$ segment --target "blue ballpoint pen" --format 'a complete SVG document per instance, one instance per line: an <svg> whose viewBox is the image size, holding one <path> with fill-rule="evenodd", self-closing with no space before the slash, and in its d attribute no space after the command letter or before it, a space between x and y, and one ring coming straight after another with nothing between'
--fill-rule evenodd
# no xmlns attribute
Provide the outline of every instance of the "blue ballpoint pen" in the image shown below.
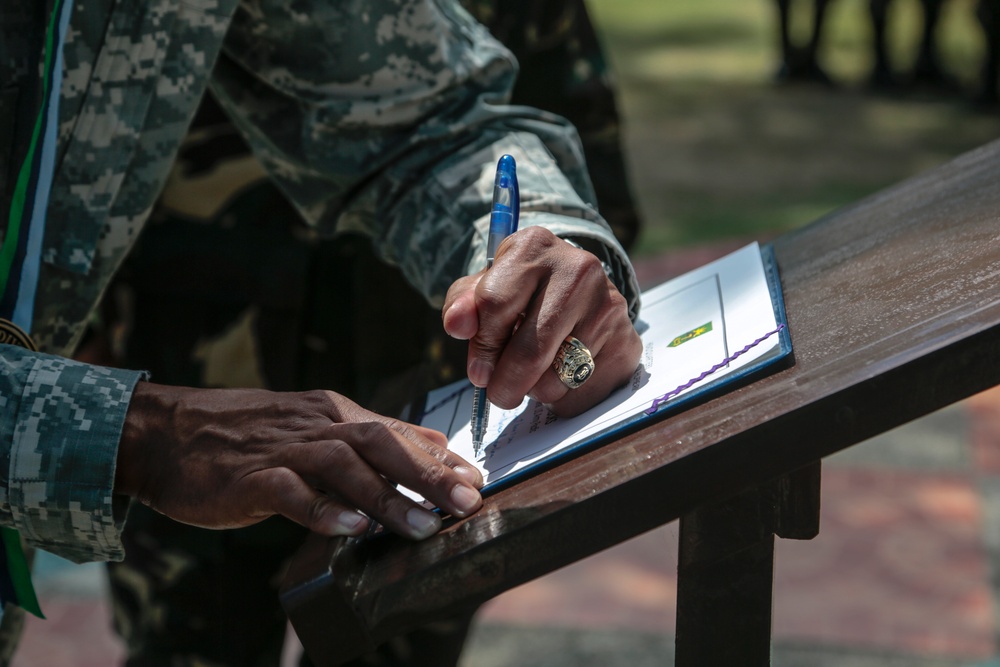
<svg viewBox="0 0 1000 667"><path fill-rule="evenodd" d="M519 194L515 159L509 155L504 155L499 160L495 176L489 234L487 242L487 269L492 266L497 249L503 240L517 230L519 219ZM482 450L484 435L488 421L490 405L488 401L486 388L475 388L473 402L471 422L474 454L477 458Z"/></svg>

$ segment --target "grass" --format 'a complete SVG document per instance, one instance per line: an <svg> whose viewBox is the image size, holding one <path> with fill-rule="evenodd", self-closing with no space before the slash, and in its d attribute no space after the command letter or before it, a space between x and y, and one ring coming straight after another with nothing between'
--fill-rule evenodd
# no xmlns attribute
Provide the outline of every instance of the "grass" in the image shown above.
<svg viewBox="0 0 1000 667"><path fill-rule="evenodd" d="M838 86L775 85L772 78L778 64L776 8L771 0L587 0L618 83L627 159L645 226L635 253L639 257L682 245L707 243L731 237L763 238L800 225L1000 136L1000 114L975 111L964 96L922 92L891 96L869 94L864 84L872 63L866 0L839 0L831 4L820 61ZM983 46L971 0L949 0L938 32L942 62L968 92L976 85ZM922 21L917 0L895 0L890 41L894 63L904 72L911 64ZM809 3L793 4L796 35L808 32Z"/></svg>

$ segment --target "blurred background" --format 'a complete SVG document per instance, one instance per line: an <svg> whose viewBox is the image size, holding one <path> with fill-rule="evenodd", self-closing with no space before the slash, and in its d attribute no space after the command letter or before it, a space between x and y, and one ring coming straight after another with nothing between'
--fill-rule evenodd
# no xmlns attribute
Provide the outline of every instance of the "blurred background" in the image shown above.
<svg viewBox="0 0 1000 667"><path fill-rule="evenodd" d="M644 225L633 253L645 287L754 239L765 240L1000 137L1000 107L980 100L982 60L988 46L975 13L978 0L945 0L936 32L939 80L912 81L924 24L919 0L895 0L888 6L886 42L893 78L876 80L869 0L831 0L814 65L782 61L776 0L586 0L616 82L626 161ZM993 390L839 454L824 463L821 535L811 542L778 541L776 569L773 665L804 667L849 666L1000 667L997 609L1000 555L1000 393ZM463 663L464 667L625 665L637 667L672 664L677 526L672 524L502 595L485 606L478 616ZM31 621L15 665L22 667L94 667L118 664L123 652L111 633L103 566L78 567L43 555L38 565L38 587L49 621ZM791 38L803 51L812 31L812 0L790 2ZM295 664L299 648L290 640L285 665Z"/></svg>
<svg viewBox="0 0 1000 667"><path fill-rule="evenodd" d="M988 45L973 0L944 0L934 33L937 61L918 63L924 28L923 4L917 0L885 2L885 59L892 71L877 71L870 0L830 0L814 63L804 62L812 30L813 1L790 2L790 40L798 47L788 63L781 55L778 2L771 0L587 0L615 77L627 164L644 224L633 254L644 287L698 265L753 239L762 240L809 223L825 214L1000 137L1000 106L983 96L982 68ZM782 667L1000 667L997 605L1000 575L1000 394L992 390L852 448L824 461L820 536L809 542L777 540L772 664ZM672 665L677 531L676 522L501 596L482 609L465 662L466 667L513 665Z"/></svg>
<svg viewBox="0 0 1000 667"><path fill-rule="evenodd" d="M976 0L945 0L936 34L942 68L953 78L956 88L906 84L918 52L923 25L919 0L896 0L889 5L887 44L900 83L896 89L873 88L870 79L874 65L869 0L831 0L817 58L832 83L776 81L781 58L776 0L587 0L617 83L626 154L635 191L646 224L634 253L639 258L688 245L739 237L757 237L787 230L1000 136L1000 107L975 104L986 43L975 14ZM803 46L811 35L812 0L791 1L792 40Z"/></svg>

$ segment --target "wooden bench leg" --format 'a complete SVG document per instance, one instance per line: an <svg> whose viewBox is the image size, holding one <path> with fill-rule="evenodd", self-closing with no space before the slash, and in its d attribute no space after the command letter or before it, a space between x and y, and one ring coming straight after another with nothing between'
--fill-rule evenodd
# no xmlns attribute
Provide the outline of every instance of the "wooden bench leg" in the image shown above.
<svg viewBox="0 0 1000 667"><path fill-rule="evenodd" d="M680 667L703 667L707 665L725 665L729 667L765 667L770 665L770 648L774 536L796 539L811 539L818 534L819 518L820 463L816 462L765 485L743 493L722 503L697 510L681 518L680 531L675 666Z"/></svg>

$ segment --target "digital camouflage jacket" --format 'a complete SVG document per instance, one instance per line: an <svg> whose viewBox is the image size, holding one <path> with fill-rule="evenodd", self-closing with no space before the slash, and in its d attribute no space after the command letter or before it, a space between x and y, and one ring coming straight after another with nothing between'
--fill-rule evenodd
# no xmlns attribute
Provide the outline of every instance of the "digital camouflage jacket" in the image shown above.
<svg viewBox="0 0 1000 667"><path fill-rule="evenodd" d="M143 227L199 101L208 85L253 149L262 166L318 234L358 231L370 236L381 259L398 266L430 303L440 305L452 280L482 267L494 170L500 154L511 153L518 162L523 226L542 225L600 256L637 315L638 289L626 255L590 202L595 201L575 130L559 117L530 108L505 105L518 68L514 58L456 3L448 0L81 0L74 5L66 38L56 173L47 214L42 266L32 333L45 355L0 345L0 522L17 527L28 541L76 561L120 558L122 513L111 496L117 445L131 390L141 374L69 362L103 291ZM6 101L17 97L17 86L31 88L33 72L25 55L39 48L39 0L4 0L0 9L0 85ZM0 169L6 187L17 164ZM17 148L17 124L6 140ZM0 160L17 154L0 145Z"/></svg>

